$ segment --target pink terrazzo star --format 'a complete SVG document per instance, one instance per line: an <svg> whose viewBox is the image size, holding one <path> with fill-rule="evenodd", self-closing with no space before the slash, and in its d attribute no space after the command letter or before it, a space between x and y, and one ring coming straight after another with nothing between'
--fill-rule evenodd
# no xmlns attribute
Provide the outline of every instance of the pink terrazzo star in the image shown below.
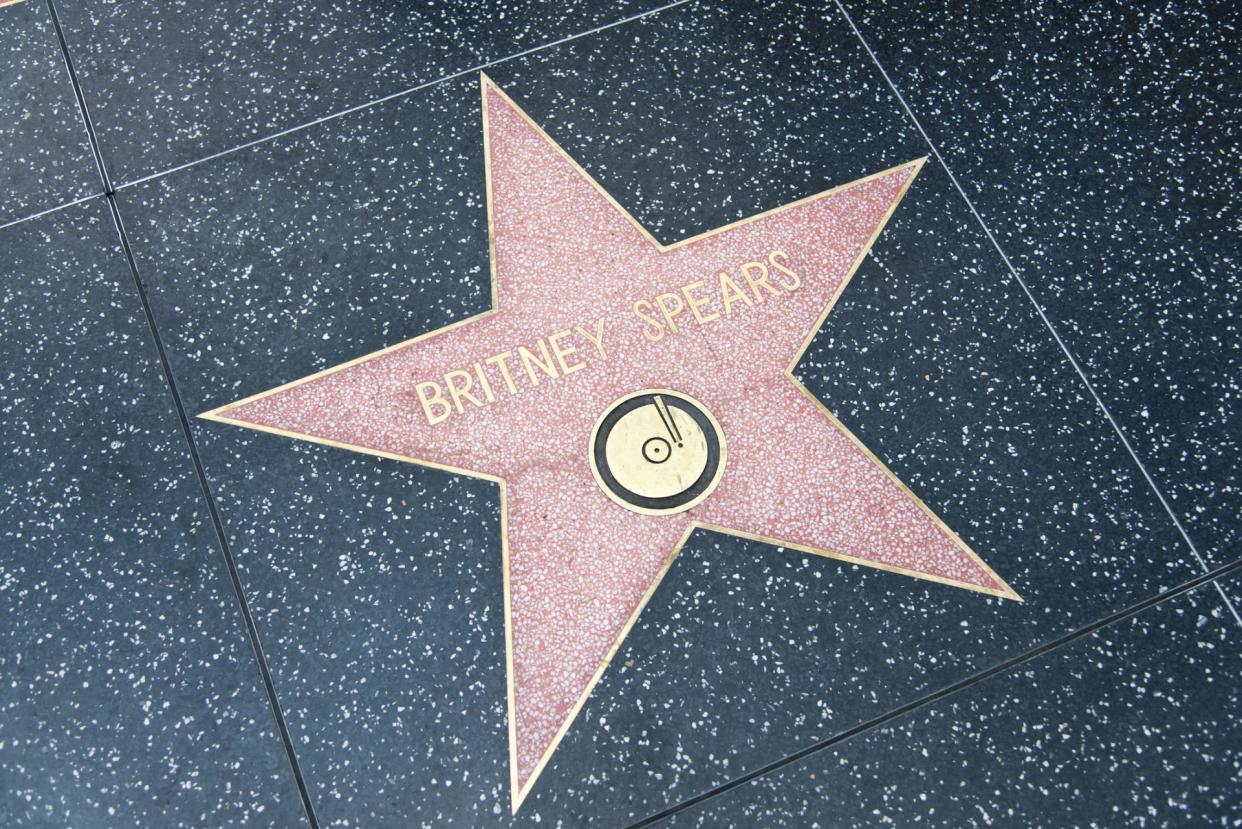
<svg viewBox="0 0 1242 829"><path fill-rule="evenodd" d="M487 78L482 79L493 271L493 311L211 412L211 419L484 477L502 485L512 797L515 812L693 527L709 528L1007 598L1018 596L790 375L790 370L922 166L911 162L675 245L660 245ZM614 400L646 388L668 388L693 396L716 416L727 442L727 461L717 490L688 511L671 515L638 514L609 499L592 476L587 449L593 425Z"/></svg>

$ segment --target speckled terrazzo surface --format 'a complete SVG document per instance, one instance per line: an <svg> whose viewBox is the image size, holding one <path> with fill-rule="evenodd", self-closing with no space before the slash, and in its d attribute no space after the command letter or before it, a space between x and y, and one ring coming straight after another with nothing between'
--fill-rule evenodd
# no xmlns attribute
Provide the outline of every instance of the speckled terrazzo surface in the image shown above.
<svg viewBox="0 0 1242 829"><path fill-rule="evenodd" d="M0 9L0 150L0 182L5 196L0 203L0 225L96 192L96 175L90 149L52 22L46 6L41 2L26 2Z"/></svg>
<svg viewBox="0 0 1242 829"><path fill-rule="evenodd" d="M207 6L182 2L99 0L57 0L115 181L119 183L179 165L358 105L667 5L667 0L482 2L405 3L392 0L272 5L257 1Z"/></svg>
<svg viewBox="0 0 1242 829"><path fill-rule="evenodd" d="M6 370L0 376L5 506L0 508L0 638L0 820L7 826L629 826L1236 560L1236 219L1224 170L1236 154L1235 11L1184 4L1078 12L845 4L862 35L1133 444L1136 463L937 159L928 161L795 372L808 388L1026 600L1019 603L698 530L673 563L515 817L511 816L499 487L488 482L193 418L196 414L485 311L491 301L478 77L472 73L364 107L376 98L529 48L533 53L488 67L488 75L661 241L667 243L932 153L837 6L690 2L558 44L552 42L661 5L438 7L303 4L286 10L57 1L78 72L177 397L172 396L104 197L3 229ZM1237 575L1176 596L673 816L672 826L1034 825L1233 825L1239 818ZM0 153L14 220L99 190L45 3L0 8L0 26L29 41L3 59L38 78L43 133L9 121L20 156ZM226 543L264 655L257 658L219 545ZM1166 496L1195 550L1160 502Z"/></svg>
<svg viewBox="0 0 1242 829"><path fill-rule="evenodd" d="M1242 797L1235 784L1242 771L1242 754L1231 712L1238 711L1242 660L1237 647L1237 625L1211 590L1200 588L931 706L882 726L659 824L666 827L857 827L918 825L952 827L1023 826L1233 826L1242 818Z"/></svg>
<svg viewBox="0 0 1242 829"><path fill-rule="evenodd" d="M1010 4L967 17L934 2L852 3L846 6L1019 271L1034 289L1206 558L1219 563L1234 557L1242 536L1242 484L1236 459L1242 451L1239 417L1242 395L1239 318L1242 296L1237 239L1241 222L1233 170L1242 136L1242 91L1233 68L1242 60L1242 13L1233 3Z"/></svg>
<svg viewBox="0 0 1242 829"><path fill-rule="evenodd" d="M301 810L181 433L110 218L99 200L0 231L11 275L0 292L4 372L0 382L3 476L0 510L0 678L0 813L6 826L296 826Z"/></svg>

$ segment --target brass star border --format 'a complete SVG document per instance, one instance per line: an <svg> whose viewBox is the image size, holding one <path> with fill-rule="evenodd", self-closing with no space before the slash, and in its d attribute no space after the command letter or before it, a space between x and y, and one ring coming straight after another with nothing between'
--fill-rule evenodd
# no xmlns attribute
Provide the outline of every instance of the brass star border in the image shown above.
<svg viewBox="0 0 1242 829"><path fill-rule="evenodd" d="M1002 579L795 377L794 370L926 161L924 157L667 245L660 243L585 170L490 79L480 73L492 306L483 312L272 389L205 412L200 418L482 479L496 484L499 488L504 599L510 774L513 812L518 810L663 578L693 532L698 528L987 594L1021 602L1021 597ZM231 417L229 412L391 353L419 344L496 314L499 308L491 131L489 120L489 92L498 96L587 183L659 253L667 253L800 206L809 204L909 167L911 172L786 368L784 377L843 435L983 571L999 586L987 587L842 553L692 519L670 552L531 773L523 781L519 779L509 541L509 496L504 476Z"/></svg>

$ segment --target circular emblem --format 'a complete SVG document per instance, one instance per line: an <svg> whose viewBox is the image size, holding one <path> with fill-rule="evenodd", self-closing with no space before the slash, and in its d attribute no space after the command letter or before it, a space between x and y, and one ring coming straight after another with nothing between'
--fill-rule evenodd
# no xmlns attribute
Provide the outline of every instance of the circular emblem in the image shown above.
<svg viewBox="0 0 1242 829"><path fill-rule="evenodd" d="M682 393L663 389L647 389L624 396L610 405L596 424L591 437L589 454L592 471L598 484L610 498L627 509L646 514L671 514L687 510L707 497L719 483L725 464L725 444L720 424L700 402Z"/></svg>

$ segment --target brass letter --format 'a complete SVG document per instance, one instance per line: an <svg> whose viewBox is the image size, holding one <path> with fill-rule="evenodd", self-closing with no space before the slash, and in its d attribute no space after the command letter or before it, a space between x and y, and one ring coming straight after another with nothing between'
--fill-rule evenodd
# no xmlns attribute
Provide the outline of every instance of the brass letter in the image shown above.
<svg viewBox="0 0 1242 829"><path fill-rule="evenodd" d="M473 366L477 377L486 399L488 403L496 401L492 390L490 382L487 378L479 362L475 362Z"/></svg>
<svg viewBox="0 0 1242 829"><path fill-rule="evenodd" d="M511 394L517 394L517 390L507 365L507 359L513 356L511 351L507 351L488 358L483 362L495 365L499 368L506 385Z"/></svg>
<svg viewBox="0 0 1242 829"><path fill-rule="evenodd" d="M792 292L798 289L801 285L800 277L791 269L781 264L778 258L784 259L787 262L789 258L787 254L778 250L770 253L768 257L769 263L775 268L790 277L790 282L784 282L778 283L787 291Z"/></svg>
<svg viewBox="0 0 1242 829"><path fill-rule="evenodd" d="M779 291L767 282L768 271L766 266L758 262L748 262L741 265L740 268L757 301L762 304L764 300L759 290L760 285L774 295L779 295ZM759 270L759 276L755 277L751 276L751 269Z"/></svg>
<svg viewBox="0 0 1242 829"><path fill-rule="evenodd" d="M424 412L429 424L433 425L444 420L451 412L451 406L444 400L443 391L440 385L432 380L416 384L416 390ZM433 413L433 406L440 406L441 413L437 415ZM426 389L434 389L434 393L429 397L426 393Z"/></svg>
<svg viewBox="0 0 1242 829"><path fill-rule="evenodd" d="M673 319L678 314L684 310L685 306L680 296L672 293L664 293L656 296L656 302L669 328L672 333L679 333L679 329ZM673 303L672 307L665 301L666 299Z"/></svg>
<svg viewBox="0 0 1242 829"><path fill-rule="evenodd" d="M537 343L543 358L541 361L530 350L523 346L518 346L518 353L533 386L538 386L539 380L532 366L537 366L550 377L555 379L558 375L544 339L540 338Z"/></svg>
<svg viewBox="0 0 1242 829"><path fill-rule="evenodd" d="M464 398L478 407L482 407L483 403L468 390L472 387L472 378L468 372L460 370L456 370L445 373L445 381L452 400L458 412L462 414L463 408L460 400ZM464 382L460 389L455 382L455 378L461 378Z"/></svg>
<svg viewBox="0 0 1242 829"><path fill-rule="evenodd" d="M563 346L558 342L558 338L568 336L573 332L567 329L555 333L548 338L561 369L563 376L585 367L585 363L579 362L571 366L566 363L564 358L576 352L575 346Z"/></svg>
<svg viewBox="0 0 1242 829"><path fill-rule="evenodd" d="M594 337L580 326L575 326L578 333L592 343L596 348L602 360L607 357L602 344L602 340L605 320L601 317L597 322L596 333Z"/></svg>
<svg viewBox="0 0 1242 829"><path fill-rule="evenodd" d="M705 297L693 297L691 292L704 288L704 281L700 280L688 284L682 287L681 291L686 300L687 304L698 323L702 325L715 320L719 318L719 313L711 313L708 317L701 314L699 310L702 306L709 304L710 300Z"/></svg>
<svg viewBox="0 0 1242 829"><path fill-rule="evenodd" d="M643 332L644 336L649 340L653 342L660 340L665 335L664 326L652 316L645 314L640 310L640 306L646 306L647 309L653 310L652 304L646 300L639 300L634 303L633 309L635 314L647 323L651 328L644 327Z"/></svg>
<svg viewBox="0 0 1242 829"><path fill-rule="evenodd" d="M718 274L725 316L731 315L731 305L739 300L750 306L754 305L751 300L740 288L728 273L722 271Z"/></svg>

